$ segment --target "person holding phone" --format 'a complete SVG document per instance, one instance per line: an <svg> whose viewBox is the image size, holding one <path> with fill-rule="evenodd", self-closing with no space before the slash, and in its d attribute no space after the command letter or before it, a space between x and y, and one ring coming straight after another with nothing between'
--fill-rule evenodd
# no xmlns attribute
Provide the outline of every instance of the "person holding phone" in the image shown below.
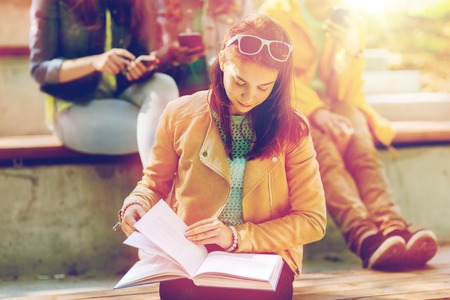
<svg viewBox="0 0 450 300"><path fill-rule="evenodd" d="M30 56L30 72L46 96L47 121L51 129L66 146L80 152L95 154L127 154L139 151L144 166L150 151L157 122L166 104L179 95L177 86L172 78L162 73L155 73L161 62L168 59L161 55L157 58L149 55L151 51L158 50L162 43L162 37L155 21L156 1L137 0L133 1L110 0L106 1L94 0L33 0L31 5Z"/></svg>
<svg viewBox="0 0 450 300"><path fill-rule="evenodd" d="M363 21L354 9L343 1L329 0L268 0L260 8L260 12L269 15L280 23L290 35L294 48L293 54L295 79L293 99L293 105L308 117L311 123L312 136L316 150L325 191L328 210L343 234L351 250L360 257L364 268L386 269L394 267L421 267L434 256L437 250L437 241L433 232L426 229L414 229L401 215L389 186L385 173L374 142L389 146L395 134L389 123L375 112L366 101L362 88L362 74L364 66L365 29Z"/></svg>
<svg viewBox="0 0 450 300"><path fill-rule="evenodd" d="M315 153L306 120L291 107L290 90L292 78L292 47L288 37L279 25L266 16L252 16L236 24L226 35L218 57L211 68L211 88L170 102L160 120L150 162L144 169L144 176L127 198L119 214L122 229L128 237L135 229L134 224L161 199L165 199L188 226L185 236L191 242L204 245L211 251L223 251L245 253L277 253L284 259L284 266L275 292L229 288L198 287L189 279L164 281L160 283L160 299L292 299L294 275L301 273L303 245L319 240L325 234L326 216L324 195Z"/></svg>
<svg viewBox="0 0 450 300"><path fill-rule="evenodd" d="M158 19L163 29L167 51L172 54L172 59L168 62L172 65L166 69L166 73L172 76L176 81L179 87L181 95L191 94L199 90L208 89L210 82L208 74L208 70L211 64L215 59L224 35L234 24L250 11L250 0L232 0L228 1L216 0L207 0L203 1L195 0L159 0L160 9Z"/></svg>

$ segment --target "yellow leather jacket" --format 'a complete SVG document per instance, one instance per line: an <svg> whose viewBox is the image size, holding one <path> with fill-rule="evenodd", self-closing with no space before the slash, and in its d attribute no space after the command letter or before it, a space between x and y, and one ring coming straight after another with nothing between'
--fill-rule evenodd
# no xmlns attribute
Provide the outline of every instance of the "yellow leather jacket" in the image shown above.
<svg viewBox="0 0 450 300"><path fill-rule="evenodd" d="M223 208L229 196L231 179L226 153L208 103L209 91L202 91L193 95L180 98L169 103L160 120L156 135L156 140L149 165L144 169L144 176L132 193L125 199L124 204L134 201L140 203L147 211L161 199L166 199L172 190L171 205L184 222L188 225L200 220L217 216ZM302 245L319 240L325 235L326 215L324 193L312 142L309 136L302 141L300 147L287 147L277 156L264 159L251 160L247 162L244 177L242 200L244 224L236 226L238 234L238 252L259 253L279 253L295 272L300 272L303 250Z"/></svg>
<svg viewBox="0 0 450 300"><path fill-rule="evenodd" d="M351 59L344 70L336 73L335 62L336 56L345 52L333 38L326 38L322 52L320 56L315 46L306 22L300 9L299 0L268 0L261 6L259 12L269 16L279 23L286 31L290 37L293 47L293 58L295 78L294 85L293 106L307 117L316 110L327 105L327 101L344 101L352 104L359 108L366 116L371 130L375 137L384 145L389 145L394 137L395 133L388 121L382 117L367 103L362 89L363 85L362 74L365 62L364 57ZM309 85L314 78L317 68L320 77L326 85L328 89L326 97L320 97ZM362 20L359 27L360 50L365 48L365 35L364 24Z"/></svg>

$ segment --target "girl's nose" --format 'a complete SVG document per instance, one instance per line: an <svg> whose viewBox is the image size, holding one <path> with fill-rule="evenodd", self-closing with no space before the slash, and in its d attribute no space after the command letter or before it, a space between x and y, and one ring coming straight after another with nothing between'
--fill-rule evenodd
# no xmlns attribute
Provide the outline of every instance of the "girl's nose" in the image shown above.
<svg viewBox="0 0 450 300"><path fill-rule="evenodd" d="M248 90L240 95L242 96L241 99L242 99L241 102L246 105L249 105L255 102L256 97L256 93L255 92L251 90Z"/></svg>

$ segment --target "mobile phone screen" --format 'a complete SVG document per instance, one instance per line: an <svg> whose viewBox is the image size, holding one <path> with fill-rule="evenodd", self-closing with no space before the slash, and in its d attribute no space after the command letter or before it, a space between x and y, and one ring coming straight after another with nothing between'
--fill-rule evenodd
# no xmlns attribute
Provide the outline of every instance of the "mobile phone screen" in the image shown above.
<svg viewBox="0 0 450 300"><path fill-rule="evenodd" d="M180 45L181 46L185 47L194 48L203 47L202 37L201 37L200 33L196 32L191 32L193 33L180 33L178 36L178 41Z"/></svg>
<svg viewBox="0 0 450 300"><path fill-rule="evenodd" d="M141 55L135 60L142 62L146 67L150 67L150 66L158 64L157 63L157 59L155 55Z"/></svg>

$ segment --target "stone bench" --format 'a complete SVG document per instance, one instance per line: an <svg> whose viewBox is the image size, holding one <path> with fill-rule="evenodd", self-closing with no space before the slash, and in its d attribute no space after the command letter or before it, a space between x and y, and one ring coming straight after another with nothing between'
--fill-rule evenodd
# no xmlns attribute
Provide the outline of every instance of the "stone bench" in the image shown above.
<svg viewBox="0 0 450 300"><path fill-rule="evenodd" d="M450 94L446 93L385 93L381 94L373 94L367 95L367 100L376 111L391 122L397 134L393 142L394 146L417 144L443 143L450 142Z"/></svg>
<svg viewBox="0 0 450 300"><path fill-rule="evenodd" d="M6 162L9 161L13 164L22 164L24 160L54 159L73 158L78 158L94 156L77 152L65 147L57 137L50 135L9 136L5 137L0 137L0 161ZM450 142L450 121L395 121L391 123L395 129L397 134L393 142L393 146L401 146L414 144L445 143Z"/></svg>

